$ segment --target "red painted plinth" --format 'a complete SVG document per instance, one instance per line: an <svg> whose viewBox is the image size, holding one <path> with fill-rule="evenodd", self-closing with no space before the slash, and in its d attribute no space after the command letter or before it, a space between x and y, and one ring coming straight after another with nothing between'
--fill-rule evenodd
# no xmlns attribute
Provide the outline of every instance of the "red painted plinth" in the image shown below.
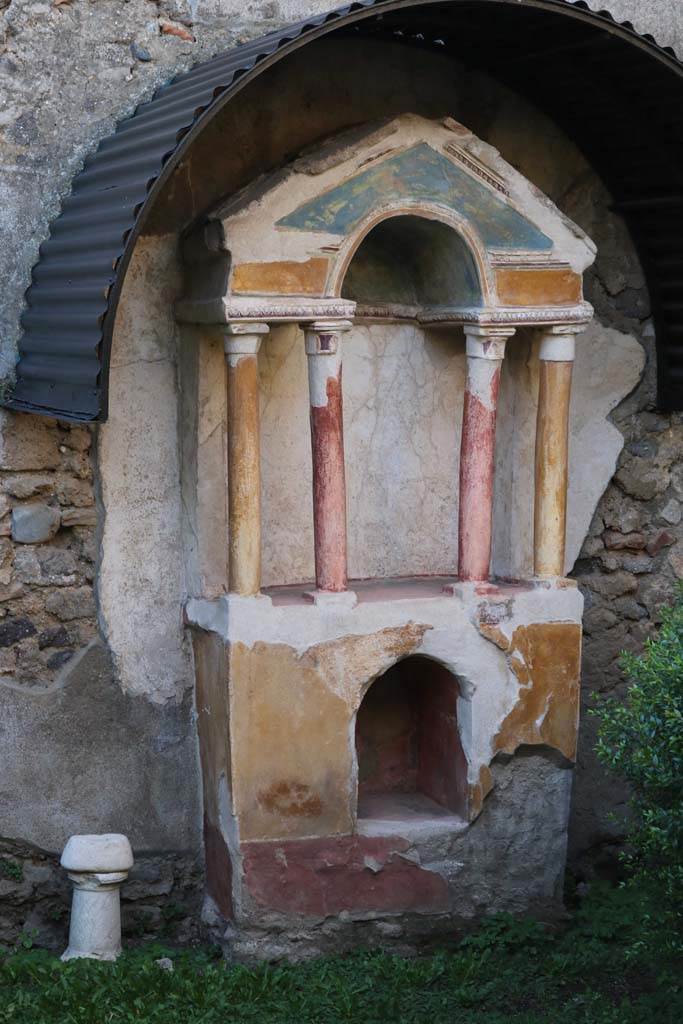
<svg viewBox="0 0 683 1024"><path fill-rule="evenodd" d="M319 590L335 592L345 591L347 584L346 505L341 376L341 367L337 377L328 379L326 384L327 404L323 406L311 406L310 414L312 445L314 537L315 548L316 585Z"/></svg>
<svg viewBox="0 0 683 1024"><path fill-rule="evenodd" d="M374 838L348 835L325 838L243 843L242 848L244 880L252 899L262 907L283 913L321 917L346 911L390 913L405 912L446 912L449 906L447 881L440 874L423 868L405 855L409 850L409 842L401 838Z"/></svg>
<svg viewBox="0 0 683 1024"><path fill-rule="evenodd" d="M460 465L458 568L459 577L463 580L487 580L489 575L491 552L493 488L495 451L496 414L500 377L500 365L493 362L490 366L490 393L484 401L471 391L469 383L465 393Z"/></svg>

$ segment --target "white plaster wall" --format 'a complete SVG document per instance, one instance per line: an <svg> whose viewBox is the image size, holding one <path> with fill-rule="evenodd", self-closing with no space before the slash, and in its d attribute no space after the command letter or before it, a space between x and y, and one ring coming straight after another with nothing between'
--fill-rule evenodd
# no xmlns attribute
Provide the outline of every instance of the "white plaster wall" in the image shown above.
<svg viewBox="0 0 683 1024"><path fill-rule="evenodd" d="M122 688L156 702L177 700L193 681L183 638L182 619L185 591L182 549L176 360L176 330L172 315L172 303L178 287L174 258L176 240L154 238L139 240L126 280L116 324L110 382L110 417L99 433L99 471L105 515L98 589L104 632L111 648Z"/></svg>
<svg viewBox="0 0 683 1024"><path fill-rule="evenodd" d="M409 574L426 574L455 569L457 546L457 477L465 366L462 331L423 331L414 325L357 326L344 337L343 386L347 484L349 568L352 577L376 577ZM313 576L313 552L310 437L308 417L308 387L302 334L295 328L280 328L267 338L261 350L263 530L263 585L310 580Z"/></svg>
<svg viewBox="0 0 683 1024"><path fill-rule="evenodd" d="M464 341L461 331L429 331L407 324L357 326L344 337L344 403L350 576L354 578L454 572L457 564L458 464L465 370ZM295 328L280 328L266 339L261 351L263 527L263 585L309 581L313 576L313 552L308 388L302 334ZM644 351L635 338L595 324L579 338L571 413L570 488L568 507L567 571L574 565L598 501L613 474L624 439L605 417L638 383L644 364ZM502 576L531 576L533 561L533 484L538 376L537 357L538 341L531 331L521 331L510 341L504 366L498 423L494 521L493 569Z"/></svg>
<svg viewBox="0 0 683 1024"><path fill-rule="evenodd" d="M637 386L644 369L646 360L644 348L633 336L593 323L584 335L578 337L570 414L571 430L569 461L570 488L568 501L566 571L570 571L577 559L598 501L616 470L618 457L624 445L623 435L606 417Z"/></svg>

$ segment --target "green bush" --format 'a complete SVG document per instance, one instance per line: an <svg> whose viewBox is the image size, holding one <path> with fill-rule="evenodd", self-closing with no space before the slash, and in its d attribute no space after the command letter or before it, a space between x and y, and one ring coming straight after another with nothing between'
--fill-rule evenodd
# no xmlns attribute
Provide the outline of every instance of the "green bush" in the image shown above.
<svg viewBox="0 0 683 1024"><path fill-rule="evenodd" d="M658 636L647 641L642 655L622 654L622 667L631 680L625 702L614 698L606 699L595 712L600 721L596 751L602 762L625 778L632 786L631 817L628 827L629 852L625 856L638 880L654 883L672 905L680 908L683 895L683 590L681 586L674 605L664 611Z"/></svg>

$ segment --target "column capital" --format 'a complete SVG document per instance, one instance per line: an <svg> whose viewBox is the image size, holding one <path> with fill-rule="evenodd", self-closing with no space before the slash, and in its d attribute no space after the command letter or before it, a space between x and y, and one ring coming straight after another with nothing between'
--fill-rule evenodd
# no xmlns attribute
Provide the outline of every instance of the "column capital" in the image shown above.
<svg viewBox="0 0 683 1024"><path fill-rule="evenodd" d="M352 328L352 321L340 319L328 319L304 323L301 326L305 335L305 346L306 354L310 356L319 355L333 355L337 353L339 342L338 335L345 333Z"/></svg>
<svg viewBox="0 0 683 1024"><path fill-rule="evenodd" d="M541 342L539 352L539 359L544 361L559 362L573 362L575 357L575 340L577 335L585 331L587 326L585 323L568 323L553 325L548 327L540 328Z"/></svg>
<svg viewBox="0 0 683 1024"><path fill-rule="evenodd" d="M227 357L250 355L257 355L263 337L270 332L270 327L264 323L251 323L235 322L227 325L224 329L224 350Z"/></svg>
<svg viewBox="0 0 683 1024"><path fill-rule="evenodd" d="M498 361L504 359L506 340L515 334L515 327L506 325L478 325L465 324L464 329L466 340L466 351L468 357Z"/></svg>

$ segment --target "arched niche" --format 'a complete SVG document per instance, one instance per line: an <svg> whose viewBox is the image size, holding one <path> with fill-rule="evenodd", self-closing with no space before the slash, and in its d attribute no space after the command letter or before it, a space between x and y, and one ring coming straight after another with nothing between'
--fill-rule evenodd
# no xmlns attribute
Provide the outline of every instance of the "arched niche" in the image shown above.
<svg viewBox="0 0 683 1024"><path fill-rule="evenodd" d="M467 815L467 763L458 731L457 706L460 692L457 678L443 665L429 657L413 655L396 663L370 685L357 712L355 727L359 822L393 820L417 823L421 820L456 816L465 819Z"/></svg>
<svg viewBox="0 0 683 1024"><path fill-rule="evenodd" d="M450 225L418 210L384 219L370 229L360 242L347 267L341 289L341 296L356 303L357 316L366 312L416 315L420 308L449 306L480 307L484 304L484 291L474 255L464 238Z"/></svg>

